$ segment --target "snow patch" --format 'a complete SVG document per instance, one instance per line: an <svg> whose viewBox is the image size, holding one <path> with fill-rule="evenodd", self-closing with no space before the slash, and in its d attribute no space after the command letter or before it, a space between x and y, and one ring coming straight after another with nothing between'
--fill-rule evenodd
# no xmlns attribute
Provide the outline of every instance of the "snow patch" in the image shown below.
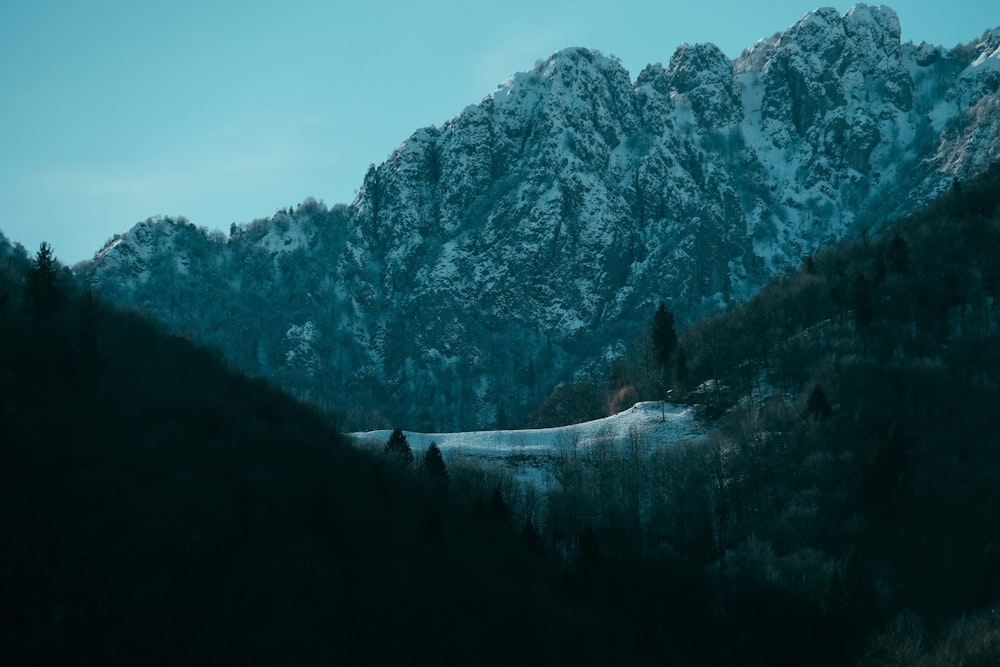
<svg viewBox="0 0 1000 667"><path fill-rule="evenodd" d="M701 437L708 431L703 425L695 421L694 408L690 406L656 402L640 402L616 415L580 424L553 428L445 433L425 433L404 431L410 446L418 453L425 451L435 442L446 459L469 457L495 462L513 470L516 476L544 484L555 461L568 448L573 448L579 456L586 456L597 444L610 441L617 449L628 446L630 438L636 438L648 454L662 447ZM347 434L358 447L383 447L392 431L379 430Z"/></svg>

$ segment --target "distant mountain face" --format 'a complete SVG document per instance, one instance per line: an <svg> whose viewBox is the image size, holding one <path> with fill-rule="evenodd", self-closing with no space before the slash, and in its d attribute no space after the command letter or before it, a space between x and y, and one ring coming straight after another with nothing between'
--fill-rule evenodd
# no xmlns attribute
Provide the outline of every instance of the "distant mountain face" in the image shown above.
<svg viewBox="0 0 1000 667"><path fill-rule="evenodd" d="M147 220L111 241L82 270L107 298L144 309L182 334L216 345L240 368L275 378L295 393L339 406L375 405L394 422L423 431L473 428L514 422L558 383L614 354L648 324L658 301L667 301L682 322L745 298L774 276L823 245L911 211L954 182L1000 159L1000 28L955 50L901 43L898 19L889 8L858 5L843 16L831 8L812 11L784 32L757 43L732 62L713 44L679 46L667 66L649 65L633 81L618 61L584 49L568 49L509 79L479 104L470 106L442 126L417 130L383 164L369 169L355 202L330 208L313 202L214 235L174 219Z"/></svg>

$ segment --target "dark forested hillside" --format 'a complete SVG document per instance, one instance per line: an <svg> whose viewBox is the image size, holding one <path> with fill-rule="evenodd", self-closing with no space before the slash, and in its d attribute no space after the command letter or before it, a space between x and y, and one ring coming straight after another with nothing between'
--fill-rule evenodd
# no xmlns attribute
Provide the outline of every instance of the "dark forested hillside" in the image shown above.
<svg viewBox="0 0 1000 667"><path fill-rule="evenodd" d="M92 297L43 245L33 260L0 242L0 664L168 664L491 663L799 665L992 665L1000 662L1000 411L1000 167L971 182L957 183L926 210L815 254L742 306L675 332L668 308L651 315L653 342L612 363L607 387L565 385L549 411L667 394L698 405L715 427L705 438L678 444L637 443L625 451L569 447L548 487L518 489L485 467L451 470L441 457L411 452L401 433L378 454L352 450L325 418L269 386L230 371L217 355Z"/></svg>
<svg viewBox="0 0 1000 667"><path fill-rule="evenodd" d="M667 542L690 553L694 544L685 532L683 506L699 508L713 518L705 538L737 583L728 604L738 618L740 605L775 598L768 615L779 627L803 612L794 602L816 611L815 639L841 660L863 657L866 665L998 664L1000 657L1000 438L1000 180L1000 167L972 182L956 183L927 209L891 224L878 234L828 248L807 259L802 269L770 284L744 307L698 322L679 337L687 371L674 387L723 416L715 432L685 462L677 452L673 466L704 477L696 492L672 497L676 520L666 531ZM747 643L765 642L772 629L765 625L746 632Z"/></svg>
<svg viewBox="0 0 1000 667"><path fill-rule="evenodd" d="M231 372L215 353L165 333L132 313L116 311L80 290L46 245L32 262L0 240L0 665L54 664L420 664L434 662L475 664L617 655L630 642L598 632L593 609L560 600L553 591L554 564L526 550L513 531L471 511L471 503L454 504L434 481L443 475L414 476L389 459L356 452L321 416L267 385Z"/></svg>
<svg viewBox="0 0 1000 667"><path fill-rule="evenodd" d="M746 305L700 321L672 336L665 307L650 316L649 334L632 355L612 362L607 386L566 385L538 411L546 420L581 408L600 411L624 396L654 399L668 394L697 406L714 427L705 438L683 443L626 443L618 453L599 445L590 453L565 455L547 496L546 540L564 552L601 555L590 564L599 585L653 605L660 602L623 571L643 571L647 582L658 580L645 566L684 563L700 576L711 610L704 618L712 638L697 653L708 663L731 664L1000 665L1000 410L1000 170L999 166L968 183L956 182L926 210L886 225L881 232L830 247L808 258L800 269L770 283ZM665 646L668 611L658 606L660 616L646 617Z"/></svg>

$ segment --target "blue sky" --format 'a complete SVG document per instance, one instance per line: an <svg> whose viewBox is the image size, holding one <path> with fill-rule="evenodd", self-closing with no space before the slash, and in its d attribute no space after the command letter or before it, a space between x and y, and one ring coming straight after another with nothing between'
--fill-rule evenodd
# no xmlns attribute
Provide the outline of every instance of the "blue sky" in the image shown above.
<svg viewBox="0 0 1000 667"><path fill-rule="evenodd" d="M4 0L0 5L0 231L33 251L46 239L63 262L73 263L90 257L113 235L152 215L183 215L195 224L218 230L267 215L311 196L331 204L352 201L368 164L381 162L416 128L445 123L466 105L478 102L513 72L526 70L562 47L583 46L618 56L634 78L648 62L666 63L679 43L712 41L732 58L757 40L784 29L817 4L809 1L732 2L507 0L466 3L437 0L295 1L195 1L93 0L70 2ZM952 46L972 40L1000 22L1000 10L981 0L899 1L893 5L900 17L903 39ZM842 14L854 3L832 3Z"/></svg>

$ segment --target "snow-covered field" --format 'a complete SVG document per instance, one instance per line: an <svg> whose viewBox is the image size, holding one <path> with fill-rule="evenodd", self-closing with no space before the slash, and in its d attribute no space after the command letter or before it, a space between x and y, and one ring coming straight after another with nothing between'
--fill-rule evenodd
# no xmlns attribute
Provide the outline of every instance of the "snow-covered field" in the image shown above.
<svg viewBox="0 0 1000 667"><path fill-rule="evenodd" d="M474 458L508 467L517 477L543 484L560 454L574 448L583 457L600 442L612 441L619 449L627 446L631 438L636 438L643 448L650 452L662 446L701 436L707 429L695 421L693 407L659 402L642 402L614 416L578 424L556 428L446 433L422 433L403 431L417 458L433 443L437 443L446 461ZM392 433L386 429L348 434L358 447L382 447Z"/></svg>

